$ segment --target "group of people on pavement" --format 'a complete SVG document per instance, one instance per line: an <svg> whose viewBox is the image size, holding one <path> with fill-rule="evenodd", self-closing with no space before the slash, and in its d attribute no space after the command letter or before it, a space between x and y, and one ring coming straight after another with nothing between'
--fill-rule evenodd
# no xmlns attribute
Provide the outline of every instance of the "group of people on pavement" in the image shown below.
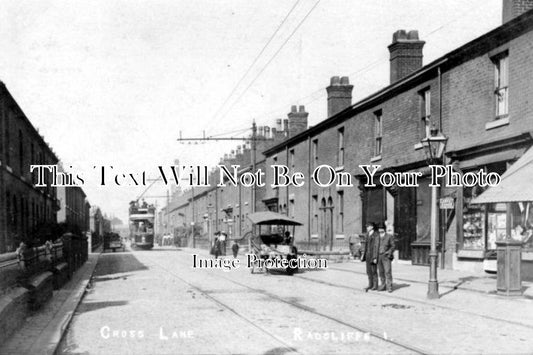
<svg viewBox="0 0 533 355"><path fill-rule="evenodd" d="M228 237L225 232L217 231L215 234L215 236L211 250L211 254L215 256L215 258L226 255L226 244ZM232 250L234 258L238 256L239 246L238 244L234 239L232 247Z"/></svg>
<svg viewBox="0 0 533 355"><path fill-rule="evenodd" d="M384 222L377 225L371 222L366 224L366 234L364 250L361 260L366 262L366 270L368 277L369 284L364 291L372 290L392 292L392 274L391 263L393 259L395 246L394 243L394 236L386 232L386 226ZM378 278L382 284L379 286Z"/></svg>

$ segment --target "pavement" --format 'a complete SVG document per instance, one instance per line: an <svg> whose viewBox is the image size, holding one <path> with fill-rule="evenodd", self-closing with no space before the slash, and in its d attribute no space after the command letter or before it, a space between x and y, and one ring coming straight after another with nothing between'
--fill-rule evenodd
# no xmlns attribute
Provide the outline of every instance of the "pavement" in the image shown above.
<svg viewBox="0 0 533 355"><path fill-rule="evenodd" d="M442 269L438 268L437 273L441 294L455 290L459 290L483 293L484 294L497 294L496 286L497 278L496 274L491 274L484 272L479 273L465 272L456 270ZM423 266L398 263L392 262L394 280L410 283L427 284L429 277L429 266ZM333 268L366 275L366 263L357 261L353 261L346 263L331 264ZM533 282L522 281L522 287L523 293L522 298L528 298L533 299ZM501 296L508 299L512 299L516 297L509 297Z"/></svg>
<svg viewBox="0 0 533 355"><path fill-rule="evenodd" d="M88 261L74 273L71 279L62 289L54 291L53 298L42 308L27 318L21 328L4 344L0 344L0 354L5 355L21 355L54 354L70 322L75 311L85 292L98 261L99 253L94 253L88 255Z"/></svg>
<svg viewBox="0 0 533 355"><path fill-rule="evenodd" d="M24 325L6 344L0 345L0 354L149 353L264 353L270 349L275 353L331 353L353 353L354 342L324 344L324 338L316 339L319 334L339 335L372 334L373 340L368 344L357 342L357 350L363 353L420 353L528 353L533 347L529 334L533 328L533 283L523 282L524 295L520 297L507 297L496 294L496 275L466 273L453 270L438 270L441 299L428 300L425 295L429 273L428 267L393 263L394 293L361 291L366 284L365 264L359 262L329 263L327 271L304 271L291 278L263 277L241 270L224 273L220 270L196 270L186 267L192 253L208 258L208 251L195 249L164 247L153 251L99 255L91 254L88 261L43 309L27 319ZM314 337L303 344L296 335L297 329L306 331ZM93 272L95 284L83 298ZM395 347L386 338L398 340L404 347ZM219 312L226 312L225 318L218 317ZM141 340L149 347L139 348ZM185 330L194 334L189 340ZM125 330L129 331L126 340L122 334ZM243 335L235 329L247 329ZM220 339L237 339L231 343Z"/></svg>

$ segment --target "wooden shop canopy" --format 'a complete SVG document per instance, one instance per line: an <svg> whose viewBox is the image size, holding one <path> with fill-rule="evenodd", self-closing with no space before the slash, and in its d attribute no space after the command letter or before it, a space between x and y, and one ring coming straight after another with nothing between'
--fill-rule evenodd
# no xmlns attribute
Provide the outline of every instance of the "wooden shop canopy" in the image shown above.
<svg viewBox="0 0 533 355"><path fill-rule="evenodd" d="M501 182L496 186L492 186L470 202L476 204L493 203L514 202L522 202L533 201L533 148L531 148L514 163L502 176Z"/></svg>

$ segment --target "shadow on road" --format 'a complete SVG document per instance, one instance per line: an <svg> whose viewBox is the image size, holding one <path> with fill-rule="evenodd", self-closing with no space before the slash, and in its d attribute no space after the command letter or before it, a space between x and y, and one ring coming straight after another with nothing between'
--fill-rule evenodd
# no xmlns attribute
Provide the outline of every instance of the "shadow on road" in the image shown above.
<svg viewBox="0 0 533 355"><path fill-rule="evenodd" d="M108 276L109 277L105 276L97 277L93 278L93 281L98 282L109 281L113 281L122 279L123 280L127 280L128 277L132 276L132 274L125 274L127 275Z"/></svg>
<svg viewBox="0 0 533 355"><path fill-rule="evenodd" d="M102 276L103 276L121 273L128 273L145 270L149 269L142 263L132 254L121 253L119 254L102 254L98 261L95 272L93 278L94 281L98 282ZM106 282L106 277L101 280ZM124 275L120 276L124 278Z"/></svg>
<svg viewBox="0 0 533 355"><path fill-rule="evenodd" d="M296 352L297 351L295 348L279 347L278 348L274 348L269 350L264 353L264 355L281 355L292 352Z"/></svg>
<svg viewBox="0 0 533 355"><path fill-rule="evenodd" d="M393 287L392 285L393 290L401 289L402 288L409 287L412 285L405 283L400 283L402 284L394 283L393 282Z"/></svg>
<svg viewBox="0 0 533 355"><path fill-rule="evenodd" d="M104 308L111 307L117 307L126 305L129 303L126 301L107 301L105 302L82 302L79 306L76 311L78 313L84 313L97 310Z"/></svg>

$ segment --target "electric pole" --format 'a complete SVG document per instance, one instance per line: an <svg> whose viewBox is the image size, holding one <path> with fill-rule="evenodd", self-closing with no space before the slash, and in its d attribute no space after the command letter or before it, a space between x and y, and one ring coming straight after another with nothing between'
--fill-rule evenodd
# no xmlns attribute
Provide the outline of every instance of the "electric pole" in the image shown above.
<svg viewBox="0 0 533 355"><path fill-rule="evenodd" d="M206 137L204 131L203 137L199 138L182 138L180 133L180 138L176 139L179 141L218 141L250 141L251 145L252 173L255 173L256 169L257 159L257 141L266 141L271 139L257 136L257 127L254 119L253 121L252 126L252 136L247 138L239 137L222 137L218 138L212 137ZM251 199L251 211L253 214L256 210L256 187L255 184L252 188Z"/></svg>
<svg viewBox="0 0 533 355"><path fill-rule="evenodd" d="M256 143L257 139L257 129L256 125L255 120L253 120L252 127L252 138L251 142L252 146L252 173L255 174L256 170L256 153L257 147ZM255 213L256 207L256 184L254 184L252 188L252 213Z"/></svg>

